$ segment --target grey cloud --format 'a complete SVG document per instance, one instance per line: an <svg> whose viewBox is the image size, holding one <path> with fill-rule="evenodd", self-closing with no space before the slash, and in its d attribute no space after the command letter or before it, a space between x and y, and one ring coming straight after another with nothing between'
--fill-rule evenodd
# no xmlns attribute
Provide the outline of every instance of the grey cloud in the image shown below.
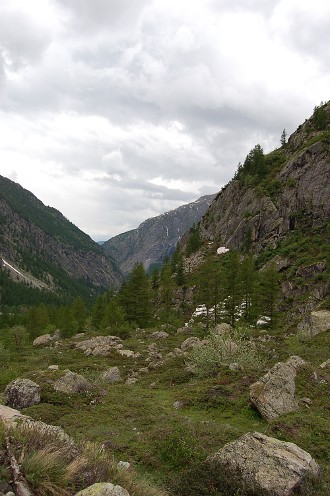
<svg viewBox="0 0 330 496"><path fill-rule="evenodd" d="M36 63L40 58L48 46L51 40L51 35L48 29L35 22L17 8L11 7L9 2L4 1L0 9L0 45L6 52L8 60L11 65L11 69L17 70L23 65L30 63Z"/></svg>

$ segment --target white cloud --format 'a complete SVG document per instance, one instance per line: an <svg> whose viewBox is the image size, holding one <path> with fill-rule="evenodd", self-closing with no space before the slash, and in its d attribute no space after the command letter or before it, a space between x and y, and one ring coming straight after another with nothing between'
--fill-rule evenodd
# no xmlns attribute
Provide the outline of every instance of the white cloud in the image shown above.
<svg viewBox="0 0 330 496"><path fill-rule="evenodd" d="M316 104L329 98L330 76L328 71L330 54L329 9L326 0L315 0L312 4L295 0L241 0L235 1L189 0L93 0L2 0L0 8L0 97L1 173L19 182L46 203L56 207L81 228L97 239L105 238L136 226L146 218L176 207L207 192L215 192L231 178L237 165L258 141L268 151L277 146L283 127L290 133L309 115Z"/></svg>

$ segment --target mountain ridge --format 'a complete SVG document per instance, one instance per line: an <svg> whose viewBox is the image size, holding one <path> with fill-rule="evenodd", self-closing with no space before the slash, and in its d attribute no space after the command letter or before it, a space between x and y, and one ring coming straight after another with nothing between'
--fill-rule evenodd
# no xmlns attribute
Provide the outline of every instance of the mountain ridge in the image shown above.
<svg viewBox="0 0 330 496"><path fill-rule="evenodd" d="M147 270L154 266L160 265L165 258L171 256L174 251L178 241L194 224L198 222L203 214L216 196L215 195L205 195L194 201L188 204L182 205L178 208L154 217L147 219L143 222L135 229L120 234L103 243L102 248L116 260L123 273L128 274L133 268L136 263L142 263Z"/></svg>

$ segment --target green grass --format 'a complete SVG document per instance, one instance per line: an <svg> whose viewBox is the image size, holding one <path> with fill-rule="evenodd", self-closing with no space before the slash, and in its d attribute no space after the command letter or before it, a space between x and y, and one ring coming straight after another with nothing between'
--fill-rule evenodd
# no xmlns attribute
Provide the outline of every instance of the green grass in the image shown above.
<svg viewBox="0 0 330 496"><path fill-rule="evenodd" d="M44 348L34 349L27 347L20 353L13 353L11 362L0 370L0 384L3 392L7 380L19 377L27 377L37 382L42 388L41 403L22 411L34 418L63 427L68 434L78 441L89 441L104 445L106 452L116 460L127 460L133 462L138 472L142 472L162 487L173 487L184 479L183 473L196 470L206 456L219 450L224 444L237 438L249 431L259 431L294 443L311 453L322 466L326 484L330 484L330 475L327 470L329 462L330 442L329 401L327 391L330 376L316 367L328 357L330 332L321 334L306 342L299 340L295 335L287 336L282 328L269 331L271 340L262 344L266 361L265 370L281 359L285 360L290 355L300 355L310 363L297 376L297 396L308 396L312 402L309 408L302 406L297 413L284 416L268 425L249 405L249 386L264 372L253 370L231 371L226 367L221 367L217 376L199 379L185 369L185 363L182 357L171 358L165 365L139 377L138 382L132 386L122 383L107 385L99 380L100 372L111 366L119 366L124 381L133 371L145 366L146 350L149 343L156 342L163 357L184 341L186 336L174 334L165 340L156 341L149 338L150 331L135 333L124 343L124 347L142 353L139 358L127 359L114 352L108 357L87 356L72 347L74 340L67 340L58 348ZM67 394L54 391L51 383L63 374L65 368L80 373L95 384L90 392L83 394ZM48 371L48 365L59 364L60 371ZM316 369L321 381L315 382L311 377ZM178 400L183 402L183 408L175 409L173 405ZM321 488L317 494L327 496L326 489ZM260 331L256 330L252 333L255 338Z"/></svg>

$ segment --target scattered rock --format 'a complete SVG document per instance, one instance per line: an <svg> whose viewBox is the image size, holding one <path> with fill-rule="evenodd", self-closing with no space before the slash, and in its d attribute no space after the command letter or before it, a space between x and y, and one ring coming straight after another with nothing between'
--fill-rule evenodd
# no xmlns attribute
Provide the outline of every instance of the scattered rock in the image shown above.
<svg viewBox="0 0 330 496"><path fill-rule="evenodd" d="M178 400L173 403L173 407L176 409L182 409L184 406L184 402L180 400Z"/></svg>
<svg viewBox="0 0 330 496"><path fill-rule="evenodd" d="M178 333L176 334L191 334L192 332L192 331L191 327L187 326L183 326L185 327L178 328L176 332Z"/></svg>
<svg viewBox="0 0 330 496"><path fill-rule="evenodd" d="M301 335L311 338L320 333L330 330L330 311L326 310L315 311L311 312L310 316L304 319L298 326L298 330Z"/></svg>
<svg viewBox="0 0 330 496"><path fill-rule="evenodd" d="M219 323L221 324L217 324L212 330L212 334L219 335L221 335L229 333L232 331L232 327L229 324L225 323Z"/></svg>
<svg viewBox="0 0 330 496"><path fill-rule="evenodd" d="M123 470L128 470L130 468L131 464L128 462L123 461L119 461L117 464L117 468Z"/></svg>
<svg viewBox="0 0 330 496"><path fill-rule="evenodd" d="M112 367L102 373L100 377L101 380L108 383L108 384L112 384L120 382L122 380L121 378L120 371L118 367Z"/></svg>
<svg viewBox="0 0 330 496"><path fill-rule="evenodd" d="M206 462L212 462L222 470L239 477L246 491L259 491L264 496L289 496L294 494L298 488L302 490L307 476L317 477L320 471L319 467L311 455L292 443L284 442L256 432L246 434L237 440L227 444L217 453L208 458Z"/></svg>
<svg viewBox="0 0 330 496"><path fill-rule="evenodd" d="M65 375L54 383L54 389L61 392L68 393L80 393L90 391L93 385L85 378L81 375L70 371L67 371Z"/></svg>
<svg viewBox="0 0 330 496"><path fill-rule="evenodd" d="M58 370L59 368L59 366L57 365L51 365L47 368L50 370Z"/></svg>
<svg viewBox="0 0 330 496"><path fill-rule="evenodd" d="M98 336L91 339L81 341L75 344L76 348L83 351L86 356L92 355L97 356L106 356L110 354L113 348L117 345L121 343L121 339L116 336Z"/></svg>
<svg viewBox="0 0 330 496"><path fill-rule="evenodd" d="M146 374L150 372L148 371L150 371L148 367L143 367L139 369L138 372L140 374Z"/></svg>
<svg viewBox="0 0 330 496"><path fill-rule="evenodd" d="M47 334L39 336L33 340L33 346L42 346L49 345L53 340L51 335L50 334Z"/></svg>
<svg viewBox="0 0 330 496"><path fill-rule="evenodd" d="M136 354L134 351L130 350L122 349L118 349L117 351L121 356L129 358L138 358L140 357L140 353L136 352Z"/></svg>
<svg viewBox="0 0 330 496"><path fill-rule="evenodd" d="M320 365L320 367L321 369L330 368L330 359L327 360Z"/></svg>
<svg viewBox="0 0 330 496"><path fill-rule="evenodd" d="M18 378L7 385L4 395L5 400L5 404L15 409L20 409L29 407L36 404L40 403L40 386L34 382L28 379L22 379Z"/></svg>
<svg viewBox="0 0 330 496"><path fill-rule="evenodd" d="M305 363L300 357L290 357L287 362L278 362L271 370L255 383L250 386L250 400L253 406L258 410L262 417L268 421L272 420L283 414L294 411L298 409L298 403L295 398L295 386L296 368Z"/></svg>
<svg viewBox="0 0 330 496"><path fill-rule="evenodd" d="M200 345L201 342L199 338L197 337L188 337L181 345L181 349L182 351L186 351L191 348L195 347L196 345Z"/></svg>
<svg viewBox="0 0 330 496"><path fill-rule="evenodd" d="M311 399L307 397L302 397L304 398L301 398L300 402L307 406L310 406L312 404L312 400Z"/></svg>
<svg viewBox="0 0 330 496"><path fill-rule="evenodd" d="M165 339L170 335L166 332L164 331L154 331L150 336L150 338L155 339Z"/></svg>
<svg viewBox="0 0 330 496"><path fill-rule="evenodd" d="M126 380L125 384L130 385L132 385L136 383L137 382L137 378L135 377L130 377Z"/></svg>
<svg viewBox="0 0 330 496"><path fill-rule="evenodd" d="M125 489L120 486L116 485L116 486L111 483L96 483L91 486L83 490L78 492L75 496L129 496L129 493Z"/></svg>

